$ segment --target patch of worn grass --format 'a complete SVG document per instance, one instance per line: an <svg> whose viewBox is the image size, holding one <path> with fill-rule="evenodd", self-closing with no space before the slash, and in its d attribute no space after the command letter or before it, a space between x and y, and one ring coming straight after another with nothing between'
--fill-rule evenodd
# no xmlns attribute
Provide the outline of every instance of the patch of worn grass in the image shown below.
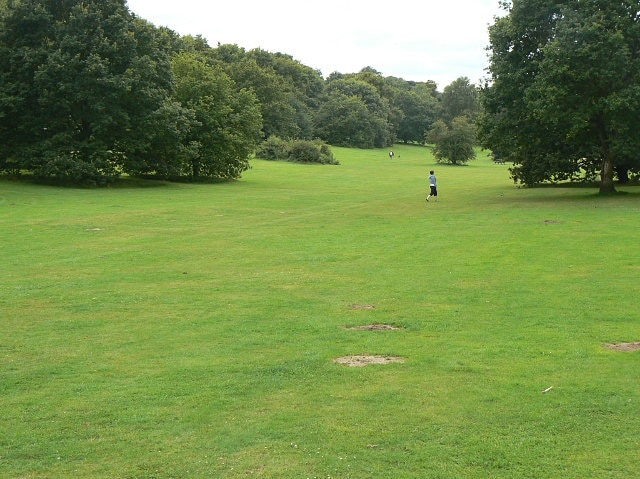
<svg viewBox="0 0 640 479"><path fill-rule="evenodd" d="M634 477L640 472L637 462L640 392L637 382L638 351L615 352L605 344L640 341L637 296L640 190L633 186L617 197L599 197L594 189L568 188L515 189L504 165L495 165L484 155L462 168L435 164L427 148L399 145L390 161L386 150L335 150L340 167L256 161L241 181L211 185L154 183L154 188L71 189L0 181L0 235L4 262L0 272L0 474L4 477L79 477L130 478L213 477L541 478ZM405 362L352 368L333 362L343 356L401 357ZM427 170L436 169L441 201L425 203ZM345 327L390 323L396 330L353 330Z"/></svg>

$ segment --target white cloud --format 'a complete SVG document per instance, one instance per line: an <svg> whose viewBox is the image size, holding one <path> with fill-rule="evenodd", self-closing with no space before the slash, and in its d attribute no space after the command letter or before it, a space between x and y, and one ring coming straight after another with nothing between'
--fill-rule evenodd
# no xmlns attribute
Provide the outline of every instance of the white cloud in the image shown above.
<svg viewBox="0 0 640 479"><path fill-rule="evenodd" d="M259 48L269 51L289 54L305 65L320 70L325 77L333 72L352 73L369 66L386 75L417 81L435 80L441 90L458 77L466 76L474 83L483 78L487 60L485 48L488 44L487 26L493 22L494 15L501 14L497 0L449 0L420 4L411 0L390 0L385 3L359 0L326 0L312 4L289 0L241 0L218 2L199 0L128 0L129 8L139 16L159 26L166 26L182 34L201 35L214 47L218 44L236 44L246 49Z"/></svg>

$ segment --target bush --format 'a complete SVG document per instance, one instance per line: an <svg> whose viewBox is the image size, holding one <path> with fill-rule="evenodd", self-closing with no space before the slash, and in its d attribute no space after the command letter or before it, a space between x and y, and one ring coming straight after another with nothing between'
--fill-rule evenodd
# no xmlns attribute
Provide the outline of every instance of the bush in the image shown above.
<svg viewBox="0 0 640 479"><path fill-rule="evenodd" d="M287 160L289 156L289 142L286 141L276 136L271 136L259 145L256 153L256 157L267 160Z"/></svg>
<svg viewBox="0 0 640 479"><path fill-rule="evenodd" d="M319 140L295 140L287 141L274 136L271 136L259 146L256 152L256 157L268 160L280 160L305 163L315 163L337 165L340 164L335 158L329 146L325 143Z"/></svg>

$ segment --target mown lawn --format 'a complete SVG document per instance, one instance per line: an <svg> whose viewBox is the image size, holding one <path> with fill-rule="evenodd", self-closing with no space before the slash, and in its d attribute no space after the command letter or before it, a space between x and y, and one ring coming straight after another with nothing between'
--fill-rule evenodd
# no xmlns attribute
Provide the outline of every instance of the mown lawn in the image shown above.
<svg viewBox="0 0 640 479"><path fill-rule="evenodd" d="M615 351L606 344L640 342L639 187L622 187L623 194L602 198L593 188L515 188L505 166L494 164L483 154L467 167L437 166L426 148L399 145L390 161L386 150L333 149L341 166L316 166L260 161L237 182L209 185L133 182L106 189L60 188L0 180L0 411L0 477L15 478L505 478L630 478L640 476L640 351ZM347 355L398 357L404 362L350 368L333 361ZM436 169L441 201L425 203L428 169ZM350 327L386 324L397 329L355 330Z"/></svg>

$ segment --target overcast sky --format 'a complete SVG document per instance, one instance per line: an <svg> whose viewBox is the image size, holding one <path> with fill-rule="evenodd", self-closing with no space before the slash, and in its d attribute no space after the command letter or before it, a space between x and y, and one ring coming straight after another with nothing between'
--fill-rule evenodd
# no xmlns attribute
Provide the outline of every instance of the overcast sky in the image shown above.
<svg viewBox="0 0 640 479"><path fill-rule="evenodd" d="M486 75L488 35L487 29L496 15L501 15L497 0L443 0L428 2L418 2L414 0L322 0L311 2L296 0L128 0L130 11L158 26L166 26L182 35L202 35L212 47L222 44L235 44L248 50L255 48L288 54L303 64L319 70L325 78L333 72L352 73L369 66L385 75L416 81L435 80L440 91L457 78L464 76L476 84Z"/></svg>

